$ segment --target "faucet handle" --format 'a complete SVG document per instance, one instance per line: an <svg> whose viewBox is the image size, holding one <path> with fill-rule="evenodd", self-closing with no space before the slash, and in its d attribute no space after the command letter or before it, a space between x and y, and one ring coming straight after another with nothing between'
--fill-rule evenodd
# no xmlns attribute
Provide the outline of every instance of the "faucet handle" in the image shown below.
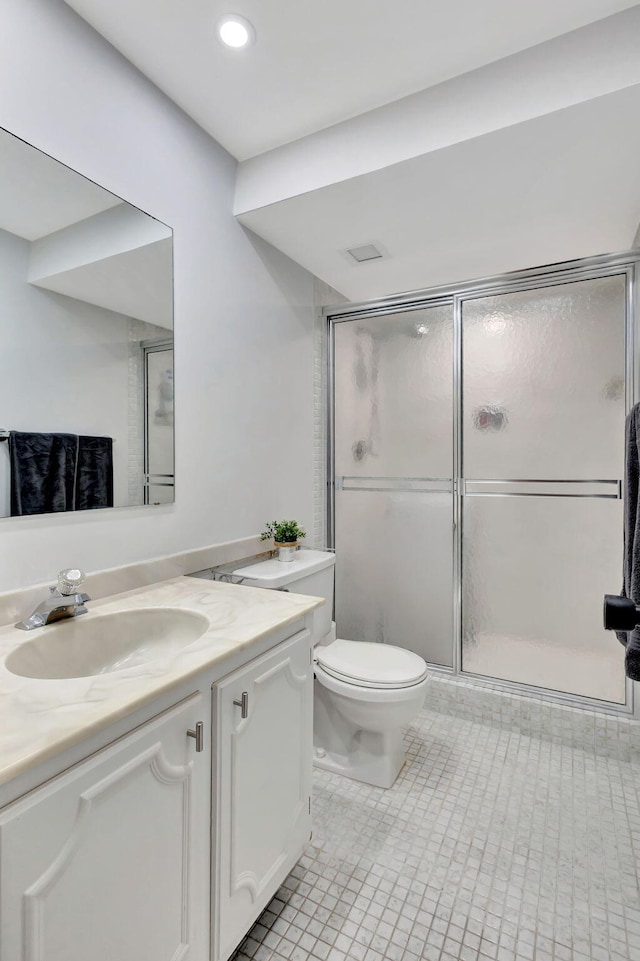
<svg viewBox="0 0 640 961"><path fill-rule="evenodd" d="M84 572L78 569L63 569L58 575L57 589L61 595L67 596L77 593L79 587L86 580L86 576Z"/></svg>

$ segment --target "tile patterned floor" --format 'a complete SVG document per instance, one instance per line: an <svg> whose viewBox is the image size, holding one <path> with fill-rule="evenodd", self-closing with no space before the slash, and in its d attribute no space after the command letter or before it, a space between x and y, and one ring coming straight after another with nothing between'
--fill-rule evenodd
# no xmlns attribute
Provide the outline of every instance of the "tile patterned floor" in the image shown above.
<svg viewBox="0 0 640 961"><path fill-rule="evenodd" d="M423 710L406 735L408 761L394 787L387 792L320 771L314 773L314 838L307 852L235 954L234 961L419 961L640 961L640 761L605 756L471 720Z"/></svg>

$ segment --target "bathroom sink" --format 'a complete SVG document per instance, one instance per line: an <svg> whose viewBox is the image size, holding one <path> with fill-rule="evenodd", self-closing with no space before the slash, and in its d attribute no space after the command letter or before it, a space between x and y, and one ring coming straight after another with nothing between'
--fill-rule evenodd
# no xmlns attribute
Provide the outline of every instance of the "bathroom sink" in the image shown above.
<svg viewBox="0 0 640 961"><path fill-rule="evenodd" d="M5 667L14 674L26 677L44 679L79 678L114 672L151 663L178 651L197 640L209 627L209 620L201 614L176 608L150 608L124 611L101 615L93 613L60 621L42 629L37 637L22 644L6 658Z"/></svg>

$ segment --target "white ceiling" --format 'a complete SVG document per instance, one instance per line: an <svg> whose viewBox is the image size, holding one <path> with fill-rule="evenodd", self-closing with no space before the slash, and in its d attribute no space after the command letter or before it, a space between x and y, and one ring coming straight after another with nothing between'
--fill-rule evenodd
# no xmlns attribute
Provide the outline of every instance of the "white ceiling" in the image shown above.
<svg viewBox="0 0 640 961"><path fill-rule="evenodd" d="M329 126L633 6L633 0L445 0L321 0L179 0L65 0L71 6L239 160L245 159ZM224 49L215 36L215 26L221 16L230 12L242 14L252 22L257 32L257 44L242 52Z"/></svg>
<svg viewBox="0 0 640 961"><path fill-rule="evenodd" d="M239 160L234 212L240 221L351 300L361 300L632 247L640 217L640 126L631 119L640 115L640 5L623 0L429 0L297 0L180 0L65 0ZM224 50L213 34L219 17L231 11L249 17L257 31L257 44L243 52ZM356 266L344 250L374 241L389 257Z"/></svg>

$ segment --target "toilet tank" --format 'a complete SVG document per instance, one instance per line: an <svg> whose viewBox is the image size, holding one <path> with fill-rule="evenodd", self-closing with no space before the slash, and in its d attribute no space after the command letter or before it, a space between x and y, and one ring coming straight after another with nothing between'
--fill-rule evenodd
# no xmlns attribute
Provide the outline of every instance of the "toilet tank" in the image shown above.
<svg viewBox="0 0 640 961"><path fill-rule="evenodd" d="M285 590L295 593L324 598L327 603L316 612L319 639L330 631L333 612L334 573L335 555L331 552L307 549L301 549L295 552L293 562L282 562L273 558L238 568L233 571L234 576L243 578L243 585L271 589Z"/></svg>

